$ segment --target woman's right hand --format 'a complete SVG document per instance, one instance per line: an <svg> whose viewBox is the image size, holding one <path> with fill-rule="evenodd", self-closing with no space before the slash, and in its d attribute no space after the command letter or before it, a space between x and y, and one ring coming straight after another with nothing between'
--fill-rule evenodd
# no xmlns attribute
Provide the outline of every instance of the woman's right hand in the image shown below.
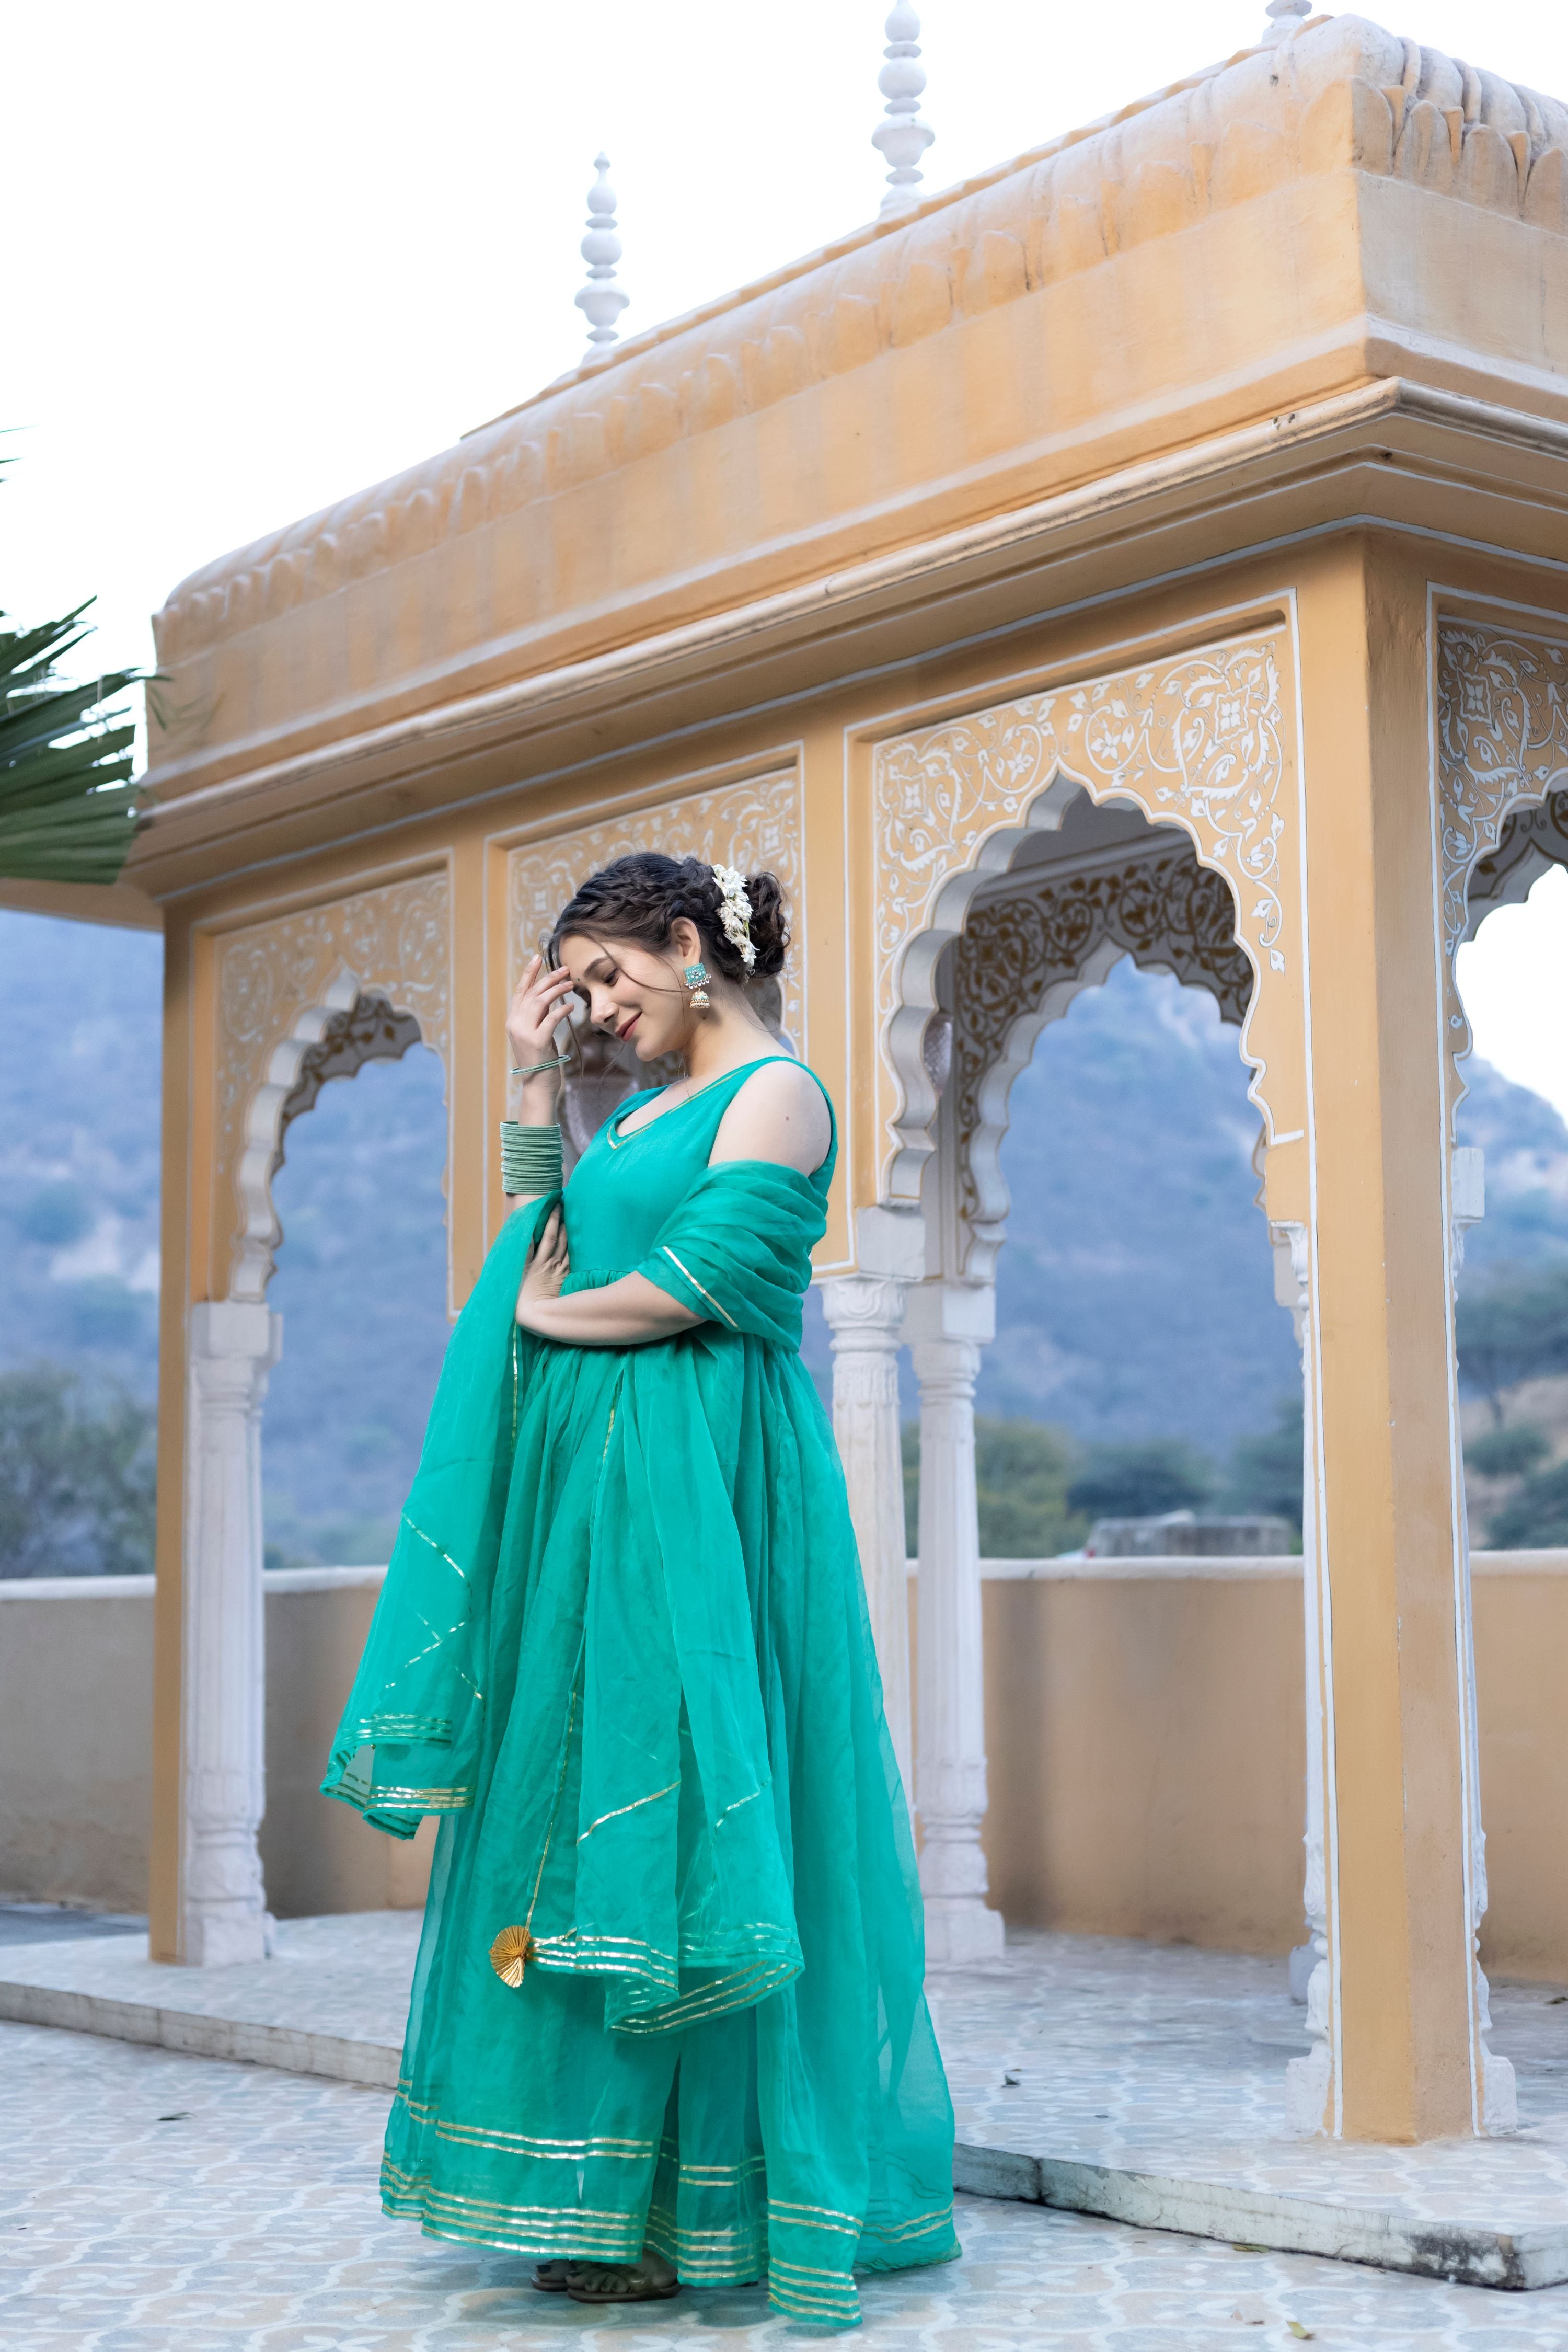
<svg viewBox="0 0 1568 2352"><path fill-rule="evenodd" d="M570 973L563 969L550 970L540 954L535 954L528 961L514 991L507 1018L507 1032L513 1066L523 1068L555 1059L555 1033L566 1011L566 1002L574 988Z"/></svg>
<svg viewBox="0 0 1568 2352"><path fill-rule="evenodd" d="M538 1328L538 1324L530 1320L530 1311L557 1299L571 1267L563 1216L559 1207L551 1211L537 1240L521 1280L516 1308L517 1321L526 1328Z"/></svg>

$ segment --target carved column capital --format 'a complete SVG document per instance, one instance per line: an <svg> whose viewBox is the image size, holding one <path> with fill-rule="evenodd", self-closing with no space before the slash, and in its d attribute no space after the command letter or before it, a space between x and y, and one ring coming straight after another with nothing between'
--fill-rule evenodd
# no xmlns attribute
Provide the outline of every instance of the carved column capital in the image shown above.
<svg viewBox="0 0 1568 2352"><path fill-rule="evenodd" d="M859 1274L830 1279L819 1285L825 1316L832 1335L831 1344L835 1356L862 1352L896 1354L901 1342L908 1284L896 1276Z"/></svg>
<svg viewBox="0 0 1568 2352"><path fill-rule="evenodd" d="M962 1339L917 1338L911 1340L912 1360L921 1385L923 1409L947 1403L972 1409L975 1386L980 1368L981 1351L978 1342Z"/></svg>

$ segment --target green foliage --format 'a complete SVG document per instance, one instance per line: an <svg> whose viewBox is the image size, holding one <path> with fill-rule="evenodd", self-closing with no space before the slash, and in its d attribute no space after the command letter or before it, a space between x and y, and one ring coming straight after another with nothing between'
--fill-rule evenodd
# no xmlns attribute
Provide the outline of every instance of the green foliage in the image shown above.
<svg viewBox="0 0 1568 2352"><path fill-rule="evenodd" d="M1080 1546L1088 1531L1088 1519L1068 1507L1067 1488L1078 1455L1071 1439L1059 1429L1031 1421L976 1417L976 1456L980 1549L985 1558L1047 1558ZM917 1424L910 1423L902 1432L907 1542L912 1558L917 1549L919 1435Z"/></svg>
<svg viewBox="0 0 1568 2352"><path fill-rule="evenodd" d="M1498 1426L1502 1426L1507 1392L1526 1381L1568 1370L1568 1266L1552 1266L1523 1279L1515 1270L1503 1270L1485 1288L1462 1294L1458 1306L1457 1341L1461 1381L1488 1399Z"/></svg>
<svg viewBox="0 0 1568 2352"><path fill-rule="evenodd" d="M1525 1478L1516 1491L1491 1518L1488 1530L1490 1547L1500 1549L1568 1548L1568 1462L1562 1462Z"/></svg>
<svg viewBox="0 0 1568 2352"><path fill-rule="evenodd" d="M1094 1446L1066 1491L1068 1507L1090 1518L1152 1516L1199 1506L1209 1498L1217 1483L1213 1466L1187 1444L1173 1438Z"/></svg>
<svg viewBox="0 0 1568 2352"><path fill-rule="evenodd" d="M0 1576L21 1578L70 1574L146 1573L152 1566L155 1447L152 1411L117 1387L104 1383L89 1393L77 1376L59 1366L42 1364L0 1375Z"/></svg>
<svg viewBox="0 0 1568 2352"><path fill-rule="evenodd" d="M22 629L0 628L0 877L107 885L118 879L136 826L136 793L131 782L134 728L123 712L106 709L141 673L120 670L78 685L62 678L58 665L90 632L78 626L90 598L59 619Z"/></svg>
<svg viewBox="0 0 1568 2352"><path fill-rule="evenodd" d="M1521 1477L1535 1470L1552 1450L1546 1433L1534 1424L1523 1422L1486 1431L1465 1444L1466 1465L1482 1476L1493 1478Z"/></svg>
<svg viewBox="0 0 1568 2352"><path fill-rule="evenodd" d="M1265 1514L1283 1518L1301 1532L1303 1508L1303 1402L1300 1388L1277 1402L1275 1425L1271 1430L1239 1439L1233 1447L1228 1488L1221 1500L1225 1511L1239 1514Z"/></svg>

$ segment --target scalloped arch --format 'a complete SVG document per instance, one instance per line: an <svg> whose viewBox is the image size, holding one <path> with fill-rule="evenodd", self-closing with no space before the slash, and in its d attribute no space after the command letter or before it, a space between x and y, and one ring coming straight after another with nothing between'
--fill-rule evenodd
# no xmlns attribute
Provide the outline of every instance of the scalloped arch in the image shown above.
<svg viewBox="0 0 1568 2352"><path fill-rule="evenodd" d="M1057 828L1076 797L1134 808L1152 824L1184 831L1200 865L1224 876L1236 900L1236 937L1256 976L1240 1044L1270 1143L1293 1139L1306 1128L1301 898L1301 850L1297 763L1281 685L1290 660L1284 624L1025 698L881 742L873 752L878 1052L875 1084L879 1201L896 1207L919 1204L922 1166L933 1149L937 1099L921 1049L935 1003L935 969L943 947L964 929L970 899L985 877L1006 871L1028 830Z"/></svg>
<svg viewBox="0 0 1568 2352"><path fill-rule="evenodd" d="M1473 1042L1456 978L1456 951L1471 929L1470 880L1478 866L1498 856L1509 819L1520 811L1549 808L1554 795L1568 788L1568 640L1469 620L1439 618L1435 668L1437 812L1441 861L1441 920L1448 1052L1444 1069L1451 1145L1458 1109L1467 1089L1458 1066L1470 1053ZM1556 828L1547 822L1531 826L1519 863L1538 856L1542 866L1553 861L1548 844ZM1498 904L1514 895L1505 875Z"/></svg>
<svg viewBox="0 0 1568 2352"><path fill-rule="evenodd" d="M213 1176L215 1231L222 1233L225 1202L238 1210L212 1269L214 1297L264 1300L281 1233L271 1192L289 1118L313 1102L321 1077L348 1075L363 1061L402 1053L416 1034L438 1055L450 1079L451 888L445 867L224 934L217 942L217 1047L215 1147Z"/></svg>
<svg viewBox="0 0 1568 2352"><path fill-rule="evenodd" d="M1235 902L1224 876L1199 865L1187 839L1158 827L1134 855L1126 845L1101 865L1063 877L1033 870L1018 877L1019 887L974 910L955 949L951 1115L956 1128L959 1271L977 1279L992 1276L1011 1201L1000 1164L1013 1084L1028 1066L1042 1030L1066 1013L1080 992L1103 982L1123 959L1207 990L1218 1003L1221 1019L1241 1029L1253 993L1253 966L1235 939Z"/></svg>

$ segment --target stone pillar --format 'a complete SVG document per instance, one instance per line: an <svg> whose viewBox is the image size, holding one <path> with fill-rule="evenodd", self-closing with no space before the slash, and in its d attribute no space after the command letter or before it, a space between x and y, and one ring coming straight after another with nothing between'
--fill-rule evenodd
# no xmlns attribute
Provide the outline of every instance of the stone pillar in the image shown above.
<svg viewBox="0 0 1568 2352"><path fill-rule="evenodd" d="M925 1902L927 1964L934 1968L999 1958L1004 1942L1004 1920L985 1903L988 1877L979 1834L987 1808L982 1632L973 1401L982 1344L994 1335L994 1291L990 1286L943 1280L921 1284L911 1295L907 1318L921 1394L916 1791L923 1843L920 1866Z"/></svg>
<svg viewBox="0 0 1568 2352"><path fill-rule="evenodd" d="M1325 1790L1322 1614L1326 1602L1316 1507L1316 1398L1312 1367L1309 1244L1306 1226L1296 1223L1272 1226L1276 1300L1291 1311L1302 1365L1303 1414L1302 1579L1304 1629L1305 1818L1303 1906L1308 1933L1306 1945L1291 1954L1291 1989L1307 2003L1306 2027L1312 2045L1305 2056L1289 2061L1286 2071L1286 2112L1294 2129L1319 2130L1331 2110L1335 2074L1332 1973L1329 1959L1324 1811Z"/></svg>
<svg viewBox="0 0 1568 2352"><path fill-rule="evenodd" d="M1338 2109L1334 2001L1329 1950L1325 1807L1324 1622L1328 1595L1318 1535L1316 1402L1312 1353L1308 1235L1304 1224L1273 1226L1277 1299L1291 1309L1302 1358L1304 1403L1303 1559L1306 1754L1304 1905L1309 1943L1291 1956L1293 1991L1300 1961L1305 1960L1306 2027L1312 2047L1286 2066L1287 2117L1296 2130L1318 2130L1329 2124ZM1461 1486L1459 1518L1464 1556L1461 1652L1468 1727L1469 1835L1474 1859L1470 1875L1469 1922L1473 1945L1488 1902L1479 1801L1472 1622L1469 1606L1469 1549ZM1474 1973L1481 2127L1490 2134L1517 2129L1517 2103L1513 2067L1485 2046L1490 2028L1489 1986L1477 1959ZM1464 1231L1484 1214L1484 1158L1473 1148L1454 1151L1451 1192L1454 1271L1462 1264Z"/></svg>
<svg viewBox="0 0 1568 2352"><path fill-rule="evenodd" d="M266 1956L269 1936L256 1834L265 1806L264 1754L265 1678L260 1431L268 1372L280 1353L281 1320L261 1303L225 1301L196 1304L189 1310L182 1639L180 1958L196 1966L256 1960Z"/></svg>
<svg viewBox="0 0 1568 2352"><path fill-rule="evenodd" d="M1479 1964L1479 1933L1489 1898L1479 1771L1479 1751L1468 1513L1464 1491L1463 1450L1459 1451L1456 1469L1461 1569L1458 1580L1460 1604L1459 1646L1465 1705L1470 1858L1469 1913L1474 1973L1477 2056L1480 2076L1479 2102L1480 2128L1489 2134L1506 2134L1518 2129L1517 2084L1512 2062L1491 2052L1486 2042L1491 2029L1489 1982ZM1450 1203L1454 1285L1463 1263L1465 1233L1485 1214L1485 1153L1479 1147L1460 1147L1451 1151Z"/></svg>
<svg viewBox="0 0 1568 2352"><path fill-rule="evenodd" d="M825 1281L821 1286L825 1315L832 1333L834 1433L843 1466L882 1679L886 1717L905 1789L913 1804L906 1543L897 1366L907 1286L896 1276L860 1275Z"/></svg>
<svg viewBox="0 0 1568 2352"><path fill-rule="evenodd" d="M1460 829L1444 811L1444 771L1432 753L1430 612L1423 562L1375 537L1349 537L1303 556L1298 578L1303 744L1305 1117L1301 1129L1274 1136L1267 1160L1270 1221L1301 1224L1307 1235L1322 1651L1325 1958L1329 1974L1327 2087L1317 2126L1352 2139L1405 2144L1496 2128L1507 2113L1504 2070L1486 2052L1486 2007L1474 1942L1481 1885L1468 1575L1453 1323L1453 1213L1448 1089L1454 1035L1446 988L1458 902L1453 869Z"/></svg>

